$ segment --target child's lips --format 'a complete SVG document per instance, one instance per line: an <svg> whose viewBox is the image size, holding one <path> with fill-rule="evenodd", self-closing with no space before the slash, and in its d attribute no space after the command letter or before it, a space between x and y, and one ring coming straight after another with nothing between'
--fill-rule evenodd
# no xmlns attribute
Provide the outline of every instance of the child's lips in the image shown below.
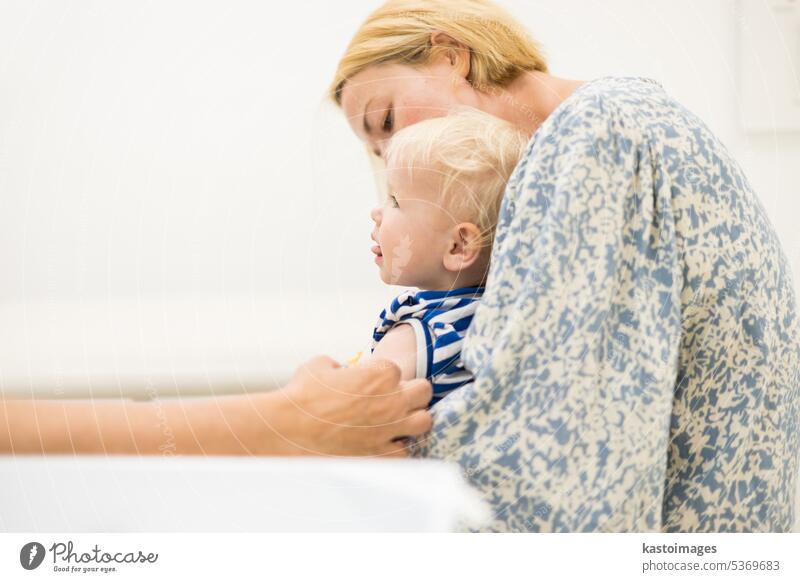
<svg viewBox="0 0 800 582"><path fill-rule="evenodd" d="M375 262L378 263L382 261L382 254L381 249L379 245L374 245L371 250L376 255L375 258Z"/></svg>

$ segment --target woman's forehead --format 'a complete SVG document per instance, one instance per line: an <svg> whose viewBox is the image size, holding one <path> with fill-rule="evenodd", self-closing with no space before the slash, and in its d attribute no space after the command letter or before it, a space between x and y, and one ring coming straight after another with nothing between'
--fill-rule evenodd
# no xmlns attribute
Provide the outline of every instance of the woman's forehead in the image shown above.
<svg viewBox="0 0 800 582"><path fill-rule="evenodd" d="M397 63L383 63L369 66L353 75L344 83L342 91L342 104L347 99L353 99L360 100L362 107L365 100L378 94L400 87L407 86L420 78L423 73L418 67Z"/></svg>
<svg viewBox="0 0 800 582"><path fill-rule="evenodd" d="M363 110L366 102L391 84L391 76L386 73L381 67L373 66L359 72L346 81L342 89L342 104L343 108L347 108L348 104L353 107L357 107Z"/></svg>

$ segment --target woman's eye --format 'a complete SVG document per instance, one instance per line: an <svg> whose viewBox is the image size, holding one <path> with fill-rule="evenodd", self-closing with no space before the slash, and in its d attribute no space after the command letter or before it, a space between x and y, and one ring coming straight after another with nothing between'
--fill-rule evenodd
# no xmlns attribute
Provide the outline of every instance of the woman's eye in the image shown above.
<svg viewBox="0 0 800 582"><path fill-rule="evenodd" d="M385 133L389 133L392 131L393 123L392 114L392 110L389 108L384 119L382 128Z"/></svg>

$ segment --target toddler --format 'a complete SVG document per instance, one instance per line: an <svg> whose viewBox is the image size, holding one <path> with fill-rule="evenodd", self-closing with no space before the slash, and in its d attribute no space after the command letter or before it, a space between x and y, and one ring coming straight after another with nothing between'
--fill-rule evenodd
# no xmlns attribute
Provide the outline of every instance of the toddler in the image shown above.
<svg viewBox="0 0 800 582"><path fill-rule="evenodd" d="M383 281L389 284L417 288L400 293L381 313L373 332L372 356L391 360L399 366L403 379L427 378L433 385L432 405L454 390L474 381L461 359L461 349L464 337L484 289L495 227L504 189L512 171L523 154L530 138L510 124L486 113L470 110L419 122L396 133L391 139L384 156L387 169L388 195L384 204L370 213L374 222L372 250Z"/></svg>

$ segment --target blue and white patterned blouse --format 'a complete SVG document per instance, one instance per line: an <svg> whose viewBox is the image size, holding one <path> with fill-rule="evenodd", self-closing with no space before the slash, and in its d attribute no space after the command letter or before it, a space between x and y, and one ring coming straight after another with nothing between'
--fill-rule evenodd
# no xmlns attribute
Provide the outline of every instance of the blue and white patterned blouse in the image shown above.
<svg viewBox="0 0 800 582"><path fill-rule="evenodd" d="M407 291L399 295L381 312L373 333L372 351L391 328L401 323L410 325L414 331L416 340L416 378L425 378L431 381L434 394L429 405L435 404L452 391L470 384L474 377L464 369L461 357L463 340L483 291L483 287L465 287L444 291Z"/></svg>
<svg viewBox="0 0 800 582"><path fill-rule="evenodd" d="M433 433L418 442L417 455L454 460L494 509L487 531L790 531L798 467L800 364L800 324L789 265L771 223L737 162L706 125L650 79L605 77L581 85L540 125L508 184L500 214L487 285L464 343L463 358L476 380L436 406Z"/></svg>

